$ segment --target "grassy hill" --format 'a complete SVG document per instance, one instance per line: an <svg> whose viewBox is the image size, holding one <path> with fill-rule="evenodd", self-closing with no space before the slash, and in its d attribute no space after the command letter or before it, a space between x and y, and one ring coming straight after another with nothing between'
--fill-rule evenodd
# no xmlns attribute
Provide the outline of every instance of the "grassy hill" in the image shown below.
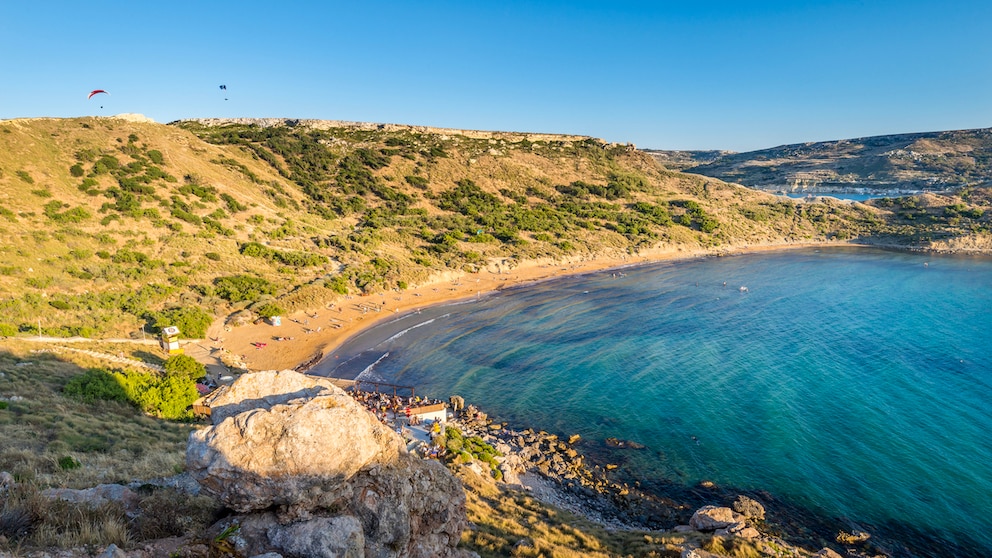
<svg viewBox="0 0 992 558"><path fill-rule="evenodd" d="M480 269L499 261L506 266L528 259L559 259L635 253L659 246L720 250L746 245L854 239L925 243L984 234L987 226L981 190L970 192L976 202L945 198L912 204L902 201L876 207L828 201L796 202L701 176L668 171L642 151L588 137L465 131L321 121L243 120L186 121L165 125L118 117L0 121L0 334L63 335L139 337L161 325L178 324L189 337L199 336L211 320L244 309L254 316L318 307L340 295L398 289Z"/></svg>
<svg viewBox="0 0 992 558"><path fill-rule="evenodd" d="M743 153L699 152L651 152L664 165L674 164L686 171L769 191L800 192L839 192L865 190L894 193L947 191L966 186L992 186L992 128L892 135L789 145Z"/></svg>

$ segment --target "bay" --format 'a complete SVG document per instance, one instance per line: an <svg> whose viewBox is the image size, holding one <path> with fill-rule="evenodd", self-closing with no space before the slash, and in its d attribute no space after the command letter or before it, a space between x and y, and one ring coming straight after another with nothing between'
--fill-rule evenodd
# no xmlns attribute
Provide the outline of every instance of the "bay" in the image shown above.
<svg viewBox="0 0 992 558"><path fill-rule="evenodd" d="M863 249L805 249L686 261L666 262L546 281L408 315L358 335L317 368L316 372L413 386L431 395L459 394L501 420L567 435L578 433L596 451L607 436L643 443L646 450L618 452L610 458L621 463L623 473L650 486L671 482L691 486L702 481L767 492L829 517L844 517L889 531L892 536L918 531L981 554L992 546L992 260Z"/></svg>

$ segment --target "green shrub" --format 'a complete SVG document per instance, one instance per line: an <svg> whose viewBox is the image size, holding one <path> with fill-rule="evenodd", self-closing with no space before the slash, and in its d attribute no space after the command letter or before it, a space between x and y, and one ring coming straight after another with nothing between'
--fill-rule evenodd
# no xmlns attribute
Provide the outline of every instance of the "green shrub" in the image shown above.
<svg viewBox="0 0 992 558"><path fill-rule="evenodd" d="M4 410L8 409L9 405L10 404L6 401L0 401L0 410Z"/></svg>
<svg viewBox="0 0 992 558"><path fill-rule="evenodd" d="M219 277L214 280L217 295L231 302L248 301L257 300L260 296L268 294L274 294L275 290L275 286L263 278L245 275L236 275Z"/></svg>
<svg viewBox="0 0 992 558"><path fill-rule="evenodd" d="M147 411L169 420L187 420L191 418L190 407L200 396L195 384L195 380L178 375L168 376L156 383L146 392L142 407Z"/></svg>
<svg viewBox="0 0 992 558"><path fill-rule="evenodd" d="M84 173L83 168L78 162L70 167L69 171L70 171L71 176L76 177L82 177Z"/></svg>
<svg viewBox="0 0 992 558"><path fill-rule="evenodd" d="M72 378L62 390L65 395L77 398L87 403L94 403L101 400L116 401L129 401L128 395L118 380L111 372L101 369L90 369L82 374Z"/></svg>
<svg viewBox="0 0 992 558"><path fill-rule="evenodd" d="M177 375L191 379L195 381L202 379L206 376L206 370L205 366L190 356L180 354L171 356L164 361L163 366L167 375Z"/></svg>
<svg viewBox="0 0 992 558"><path fill-rule="evenodd" d="M204 257L210 260L215 261L220 261L222 256L218 253L214 252L206 252L208 253L204 253Z"/></svg>
<svg viewBox="0 0 992 558"><path fill-rule="evenodd" d="M231 213L235 213L247 210L248 207L240 203L234 198L230 195L225 193L221 193L220 197L225 203L227 208Z"/></svg>
<svg viewBox="0 0 992 558"><path fill-rule="evenodd" d="M6 337L15 336L18 332L17 327L10 324L0 323L0 337Z"/></svg>
<svg viewBox="0 0 992 558"><path fill-rule="evenodd" d="M174 326L178 328L182 337L190 339L200 339L206 337L206 332L213 320L213 316L202 308L194 306L172 308L153 313L149 316L154 320L154 327L160 330L168 326Z"/></svg>
<svg viewBox="0 0 992 558"><path fill-rule="evenodd" d="M163 155L160 151L156 150L148 150L147 155L152 162L156 164L160 165L164 163L164 159Z"/></svg>
<svg viewBox="0 0 992 558"><path fill-rule="evenodd" d="M264 303L254 310L257 315L264 319L268 319L274 316L280 316L285 314L285 310L277 305L272 303Z"/></svg>
<svg viewBox="0 0 992 558"><path fill-rule="evenodd" d="M269 258L273 251L267 247L257 242L248 242L241 246L240 253L247 256L254 257Z"/></svg>
<svg viewBox="0 0 992 558"><path fill-rule="evenodd" d="M57 223L78 223L90 218L92 216L85 208L81 207L72 208L60 213L60 210L64 207L62 202L54 200L44 205L44 213L48 218Z"/></svg>
<svg viewBox="0 0 992 558"><path fill-rule="evenodd" d="M61 470L71 470L76 469L81 467L81 464L78 460L71 456L64 456L58 459L58 465Z"/></svg>
<svg viewBox="0 0 992 558"><path fill-rule="evenodd" d="M21 180L29 184L34 184L34 180L29 173L23 170L19 170L14 173L21 179Z"/></svg>
<svg viewBox="0 0 992 558"><path fill-rule="evenodd" d="M338 275L324 282L325 287L330 289L337 294L346 295L349 291L348 287L349 285L347 280L343 275Z"/></svg>
<svg viewBox="0 0 992 558"><path fill-rule="evenodd" d="M428 181L425 177L413 175L405 177L406 182L412 186L421 189L427 189L428 185Z"/></svg>

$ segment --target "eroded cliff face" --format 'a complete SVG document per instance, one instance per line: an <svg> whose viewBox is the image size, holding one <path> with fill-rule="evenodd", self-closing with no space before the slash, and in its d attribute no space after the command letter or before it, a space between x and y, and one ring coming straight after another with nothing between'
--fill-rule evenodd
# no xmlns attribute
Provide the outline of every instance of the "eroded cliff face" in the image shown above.
<svg viewBox="0 0 992 558"><path fill-rule="evenodd" d="M224 520L223 527L236 525L239 533L232 539L245 556L275 551L286 556L459 556L466 554L455 548L466 525L465 494L459 481L438 462L424 460L407 453L401 439L328 381L289 371L245 374L213 402L213 425L190 435L187 453L187 469L203 488L242 515Z"/></svg>

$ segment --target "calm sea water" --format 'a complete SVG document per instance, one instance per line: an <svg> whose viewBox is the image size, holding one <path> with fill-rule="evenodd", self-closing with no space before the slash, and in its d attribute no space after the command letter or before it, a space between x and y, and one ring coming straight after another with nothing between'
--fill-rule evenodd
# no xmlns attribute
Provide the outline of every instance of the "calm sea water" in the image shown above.
<svg viewBox="0 0 992 558"><path fill-rule="evenodd" d="M813 249L657 264L553 280L457 304L427 309L362 334L320 367L324 372L413 386L433 395L460 394L502 420L568 435L576 432L589 442L615 437L646 444L647 450L617 452L624 469L636 478L694 484L703 480L748 489L760 489L831 517L931 531L969 548L992 549L992 260L854 249Z"/></svg>

